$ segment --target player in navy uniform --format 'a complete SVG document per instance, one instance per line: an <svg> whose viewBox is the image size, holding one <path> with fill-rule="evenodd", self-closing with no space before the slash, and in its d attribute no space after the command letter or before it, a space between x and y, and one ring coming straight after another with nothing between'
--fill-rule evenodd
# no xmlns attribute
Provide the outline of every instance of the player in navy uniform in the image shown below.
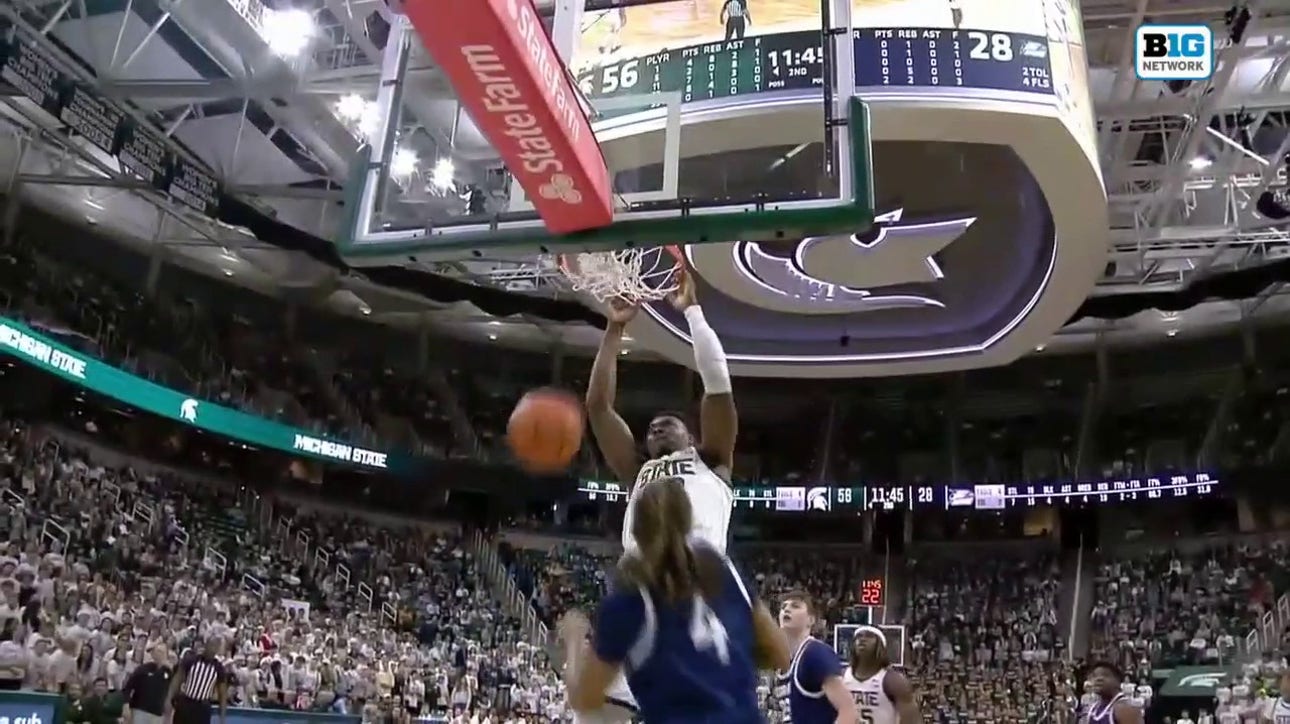
<svg viewBox="0 0 1290 724"><path fill-rule="evenodd" d="M1126 698L1121 687L1124 678L1120 668L1106 661L1094 664L1090 672L1090 682L1098 699L1089 708L1086 714L1087 724L1143 724L1143 711L1132 705Z"/></svg>
<svg viewBox="0 0 1290 724"><path fill-rule="evenodd" d="M903 673L891 667L885 634L879 627L861 625L854 633L849 651L847 671L842 675L844 684L856 702L861 724L921 724L922 717L910 683Z"/></svg>
<svg viewBox="0 0 1290 724"><path fill-rule="evenodd" d="M762 724L756 691L758 669L787 666L787 643L764 604L756 599L750 584L738 575L730 561L705 542L689 538L694 518L688 493L680 480L659 480L639 489L631 528L637 545L621 558L611 591L597 608L595 632L589 647L584 642L589 626L584 616L572 611L559 624L568 658L565 675L570 705L581 716L604 708L606 691L622 669L646 724Z"/></svg>
<svg viewBox="0 0 1290 724"><path fill-rule="evenodd" d="M784 670L778 671L775 694L780 701L782 710L791 724L856 724L857 710L853 699L842 684L842 667L837 654L832 647L811 635L817 619L812 600L806 593L794 591L785 596L780 608L780 625L786 636L791 658L790 665Z"/></svg>

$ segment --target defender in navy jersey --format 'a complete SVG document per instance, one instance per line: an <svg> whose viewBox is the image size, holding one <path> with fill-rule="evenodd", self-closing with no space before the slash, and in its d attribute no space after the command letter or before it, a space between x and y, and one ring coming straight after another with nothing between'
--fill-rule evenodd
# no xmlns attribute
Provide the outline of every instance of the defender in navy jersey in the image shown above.
<svg viewBox="0 0 1290 724"><path fill-rule="evenodd" d="M841 679L842 667L837 654L832 647L810 635L817 622L812 599L804 592L792 592L783 599L780 611L780 625L785 634L792 657L789 666L777 673L775 694L781 703L781 709L787 717L786 722L795 724L856 724L857 710L853 700L844 687Z"/></svg>
<svg viewBox="0 0 1290 724"><path fill-rule="evenodd" d="M1143 712L1128 701L1122 690L1123 674L1117 666L1108 662L1095 663L1090 672L1089 679L1097 699L1090 705L1086 714L1087 724L1144 724Z"/></svg>
<svg viewBox="0 0 1290 724"><path fill-rule="evenodd" d="M764 721L756 696L757 669L788 665L788 645L765 606L757 600L750 583L738 574L729 560L705 542L690 538L693 511L682 481L658 481L644 487L639 494L632 524L637 547L623 554L610 592L597 608L595 632L590 647L584 643L589 624L576 611L566 615L559 627L569 657L565 674L570 705L580 715L594 714L605 706L605 694L623 671L646 724L760 724Z"/></svg>
<svg viewBox="0 0 1290 724"><path fill-rule="evenodd" d="M903 673L891 667L886 637L882 629L872 626L861 626L854 632L848 653L848 666L843 676L844 685L855 701L861 724L921 724L922 717L909 680Z"/></svg>

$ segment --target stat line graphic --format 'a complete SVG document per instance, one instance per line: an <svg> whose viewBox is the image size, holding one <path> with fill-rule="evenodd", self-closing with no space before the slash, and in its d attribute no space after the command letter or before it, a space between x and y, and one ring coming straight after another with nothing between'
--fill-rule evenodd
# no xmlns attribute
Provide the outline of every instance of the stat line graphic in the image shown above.
<svg viewBox="0 0 1290 724"><path fill-rule="evenodd" d="M729 4L743 4L749 20L742 24L742 37L748 38L821 29L819 0L675 0L668 2L610 10L585 12L570 66L577 75L592 68L697 43L720 42L729 39ZM1045 36L1044 4L1028 0L852 0L852 25L856 28L888 28L912 26L948 30L957 28Z"/></svg>

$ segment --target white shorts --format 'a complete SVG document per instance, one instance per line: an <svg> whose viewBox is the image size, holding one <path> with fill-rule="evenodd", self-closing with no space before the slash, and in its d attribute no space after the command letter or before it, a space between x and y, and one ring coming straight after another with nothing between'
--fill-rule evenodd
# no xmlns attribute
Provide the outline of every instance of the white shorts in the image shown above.
<svg viewBox="0 0 1290 724"><path fill-rule="evenodd" d="M574 714L574 724L626 724L639 712L635 698L628 687L624 674L620 672L607 690L605 696L606 701L605 706L598 710L591 712Z"/></svg>

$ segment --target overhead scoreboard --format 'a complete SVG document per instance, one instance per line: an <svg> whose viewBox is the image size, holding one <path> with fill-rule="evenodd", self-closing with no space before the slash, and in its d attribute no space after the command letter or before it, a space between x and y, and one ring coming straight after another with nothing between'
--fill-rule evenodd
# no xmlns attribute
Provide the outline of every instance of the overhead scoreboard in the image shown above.
<svg viewBox="0 0 1290 724"><path fill-rule="evenodd" d="M683 102L705 101L773 91L823 88L824 58L820 31L801 31L727 41L703 43L655 52L644 56L619 59L588 70L577 76L581 89L589 98L608 98L649 93L680 92ZM860 28L853 31L856 85L863 88L942 87L1049 93L1053 91L1046 38L1015 33L911 27Z"/></svg>

